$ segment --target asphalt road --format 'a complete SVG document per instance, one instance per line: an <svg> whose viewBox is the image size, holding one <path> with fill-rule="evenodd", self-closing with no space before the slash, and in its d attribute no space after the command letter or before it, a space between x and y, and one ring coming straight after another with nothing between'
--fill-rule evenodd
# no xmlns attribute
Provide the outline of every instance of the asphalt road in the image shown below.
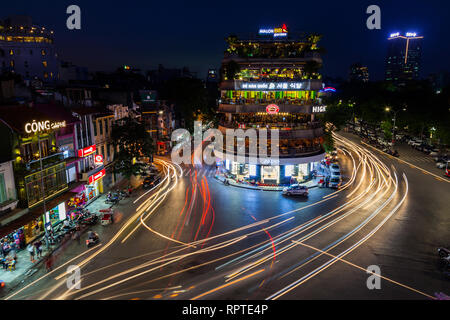
<svg viewBox="0 0 450 320"><path fill-rule="evenodd" d="M212 176L213 168L174 165L167 159L159 159L158 163L166 177L155 190L141 191L136 197L120 207L120 221L112 226L102 227L101 245L88 251L83 244L71 243L64 248L53 272L40 271L10 295L7 299L432 299L435 292L450 293L450 280L444 278L438 267L436 248L450 244L450 218L448 206L450 191L449 180L436 177L361 144L356 136L343 134L338 136L339 160L344 175L344 185L339 191L317 188L311 190L308 198L291 198L282 196L279 192L250 190L223 185ZM66 268L70 265L79 265L81 273L80 289L68 290ZM377 265L381 272L380 289L368 290L366 267Z"/></svg>

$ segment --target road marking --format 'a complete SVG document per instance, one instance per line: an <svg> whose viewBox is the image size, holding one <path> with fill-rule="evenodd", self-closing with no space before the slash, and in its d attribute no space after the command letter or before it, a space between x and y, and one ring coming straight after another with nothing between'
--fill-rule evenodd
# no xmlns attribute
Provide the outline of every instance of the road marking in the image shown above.
<svg viewBox="0 0 450 320"><path fill-rule="evenodd" d="M404 160L397 158L393 157L393 159L395 159L400 162L404 163L408 165L412 168L418 169L424 173L431 175L438 179L440 179L439 181L450 183L450 180L445 180L437 175L426 170L420 167L414 165ZM362 141L361 142L361 143L379 152L379 153L389 155L384 152Z"/></svg>

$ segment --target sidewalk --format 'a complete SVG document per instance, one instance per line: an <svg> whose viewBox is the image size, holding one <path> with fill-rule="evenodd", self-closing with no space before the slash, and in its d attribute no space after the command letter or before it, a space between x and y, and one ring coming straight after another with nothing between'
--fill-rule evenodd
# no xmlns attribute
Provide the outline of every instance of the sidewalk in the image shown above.
<svg viewBox="0 0 450 320"><path fill-rule="evenodd" d="M6 286L8 287L8 291L12 290L26 279L36 273L42 262L46 261L47 257L56 252L62 247L65 247L68 243L73 241L71 238L67 237L60 242L53 246L51 246L47 249L46 245L42 245L42 255L40 259L35 256L35 261L31 263L29 252L25 249L16 252L17 260L16 265L16 269L11 271L2 269L0 269L0 280L4 281ZM100 216L101 214L100 210L108 209L112 208L113 210L118 208L121 212L121 207L128 204L134 197L122 199L119 205L113 206L110 204L105 204L106 195L109 190L105 190L105 194L101 195L86 206L89 211ZM104 231L104 227L102 227L100 221L94 226L85 228L81 230L80 238L88 230L94 230L101 236ZM113 190L118 189L123 189L128 183L127 179L123 179L109 189ZM45 236L44 234L36 239L37 240Z"/></svg>
<svg viewBox="0 0 450 320"><path fill-rule="evenodd" d="M256 190L269 191L282 191L287 186L258 186L242 183L235 182L234 180L230 179L228 179L230 186ZM318 187L318 183L320 179L321 178L317 177L309 181L302 183L298 184L300 185L308 187L309 189L313 188ZM221 182L224 182L225 178L221 175L215 175L215 179Z"/></svg>

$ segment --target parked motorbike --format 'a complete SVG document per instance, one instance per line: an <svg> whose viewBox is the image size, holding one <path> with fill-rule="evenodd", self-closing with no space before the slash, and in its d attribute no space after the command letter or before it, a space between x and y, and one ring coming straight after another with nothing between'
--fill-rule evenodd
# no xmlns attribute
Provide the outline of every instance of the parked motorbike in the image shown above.
<svg viewBox="0 0 450 320"><path fill-rule="evenodd" d="M81 225L94 225L96 224L98 220L98 216L94 214L86 218L81 221L80 222Z"/></svg>

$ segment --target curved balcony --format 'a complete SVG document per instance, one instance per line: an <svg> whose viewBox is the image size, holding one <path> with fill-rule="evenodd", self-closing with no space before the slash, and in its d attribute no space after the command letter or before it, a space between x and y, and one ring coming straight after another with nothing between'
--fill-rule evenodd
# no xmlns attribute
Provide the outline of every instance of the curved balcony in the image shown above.
<svg viewBox="0 0 450 320"><path fill-rule="evenodd" d="M276 123L254 124L246 124L244 129L267 129L268 140L270 138L270 129L279 129L279 139L310 139L319 138L323 136L323 128L319 122L311 122L309 123L294 123L290 124L286 123ZM223 134L226 134L226 129L239 129L237 124L221 122L218 128Z"/></svg>
<svg viewBox="0 0 450 320"><path fill-rule="evenodd" d="M220 83L220 90L232 90L255 91L317 91L322 89L322 80L316 79L282 79L273 79L269 78L265 79L261 79L232 80L225 80Z"/></svg>

